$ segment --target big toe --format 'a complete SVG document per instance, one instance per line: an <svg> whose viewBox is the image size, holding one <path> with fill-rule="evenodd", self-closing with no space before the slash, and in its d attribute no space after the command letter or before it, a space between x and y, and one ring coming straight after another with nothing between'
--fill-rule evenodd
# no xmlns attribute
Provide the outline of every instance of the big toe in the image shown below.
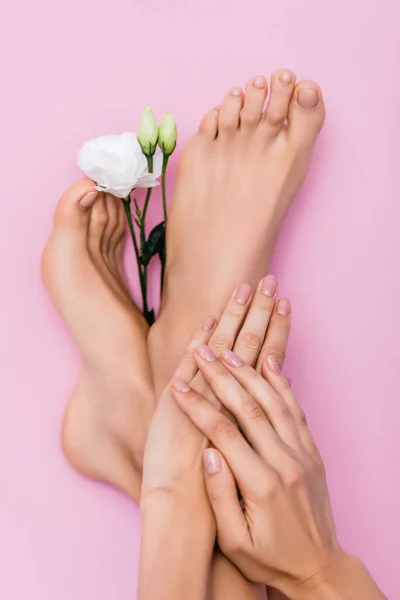
<svg viewBox="0 0 400 600"><path fill-rule="evenodd" d="M309 141L313 142L322 128L325 118L325 108L321 90L317 83L311 81L301 81L295 88L292 97L289 109L288 117L289 135L305 142Z"/></svg>
<svg viewBox="0 0 400 600"><path fill-rule="evenodd" d="M91 180L84 178L71 186L63 195L59 201L55 210L54 217L54 223L55 227L61 226L75 228L87 228L89 217L90 209L93 205L98 197L99 193L94 189L94 185Z"/></svg>

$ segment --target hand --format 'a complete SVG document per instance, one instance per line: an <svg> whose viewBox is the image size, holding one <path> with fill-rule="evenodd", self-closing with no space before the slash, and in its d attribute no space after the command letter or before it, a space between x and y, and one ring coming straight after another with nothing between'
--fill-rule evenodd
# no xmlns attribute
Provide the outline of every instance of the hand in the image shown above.
<svg viewBox="0 0 400 600"><path fill-rule="evenodd" d="M243 284L232 294L218 324L215 319L208 317L193 337L175 375L184 381L192 381L192 386L213 401L217 400L201 374L193 357L193 349L200 344L208 343L216 354L223 349L233 349L249 364L255 364L260 370L261 362L258 356L273 353L282 366L285 354L290 327L290 305L288 300L281 300L276 304L276 281L270 276L261 281L252 301L250 286ZM170 386L167 386L160 400L151 424L145 450L143 474L142 508L149 497L156 490L178 493L184 496L189 494L199 502L203 492L206 511L209 505L204 488L202 453L209 443L207 439L177 407L171 395ZM271 282L274 293L270 294Z"/></svg>
<svg viewBox="0 0 400 600"><path fill-rule="evenodd" d="M331 566L344 555L337 541L322 460L307 426L306 419L284 377L279 374L273 358L266 358L261 367L264 378L232 352L223 351L218 361L208 346L200 346L195 349L194 356L199 368L216 396L237 421L239 428L201 395L179 381L174 381L171 389L178 405L215 447L204 452L206 487L217 525L218 541L222 551L233 561L250 580L275 587L288 595L296 588ZM243 509L237 495L237 486L242 498Z"/></svg>

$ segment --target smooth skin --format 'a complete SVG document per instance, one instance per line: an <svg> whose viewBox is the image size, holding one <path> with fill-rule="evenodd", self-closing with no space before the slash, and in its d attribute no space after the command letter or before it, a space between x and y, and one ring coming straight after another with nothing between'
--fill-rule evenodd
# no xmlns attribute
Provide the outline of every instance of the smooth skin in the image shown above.
<svg viewBox="0 0 400 600"><path fill-rule="evenodd" d="M141 504L142 524L142 542L139 575L139 598L148 599L157 598L162 593L165 598L177 598L190 587L192 600L204 598L205 586L209 579L209 565L215 538L215 525L204 485L202 455L209 442L179 409L173 399L169 384L160 399L150 427L145 450ZM191 340L175 373L175 381L192 380L192 385L220 409L221 405L201 373L194 359L194 352L197 347L213 347L218 353L233 348L242 361L261 369L260 357L268 355L268 348L275 347L280 355L284 355L290 330L290 303L286 298L276 302L276 294L270 295L271 283L277 292L277 281L269 275L261 280L253 297L250 286L244 283L233 291L219 322L210 317L206 318ZM231 598L265 598L265 587L252 584L220 553L214 558L211 576L211 597L222 597L229 588ZM168 543L168 556L165 555L164 539L176 541L175 555L172 546ZM154 578L153 573L163 572L163 578ZM187 545L185 562L180 561ZM186 567L182 573L182 563Z"/></svg>
<svg viewBox="0 0 400 600"><path fill-rule="evenodd" d="M254 287L268 268L275 240L283 218L305 178L314 145L324 120L324 105L318 84L307 81L297 83L293 72L281 70L273 74L270 84L260 75L248 81L245 94L240 88L232 88L218 109L213 109L203 118L198 132L186 146L181 160L169 218L167 235L168 257L163 302L159 319L150 332L140 312L131 300L122 269L124 217L121 205L114 198L94 192L92 182L86 179L75 184L64 195L56 208L53 230L43 255L42 277L50 296L72 335L82 359L82 371L64 418L62 437L63 450L69 462L84 475L109 483L121 489L138 503L140 496L143 452L148 429L159 396L167 384L193 332L204 314L221 315L227 292L244 280ZM230 569L228 565L227 588L217 593L233 598ZM271 339L270 351L281 360L282 349ZM166 339L171 340L167 357L163 351ZM265 110L264 106L269 86L271 91ZM222 559L216 564L221 572L224 564ZM250 336L247 343L254 344Z"/></svg>
<svg viewBox="0 0 400 600"><path fill-rule="evenodd" d="M219 546L249 580L273 586L294 600L302 600L306 598L348 600L358 599L381 600L385 598L361 562L343 551L337 539L326 481L324 465L307 424L306 418L285 378L281 374L273 357L268 357L262 364L262 376L233 352L225 350L217 357L208 345L199 345L194 352L194 357L203 376L224 408L236 418L236 424L229 419L212 403L194 389L193 380L189 385L181 379L173 380L171 390L177 405L209 440L213 447L204 451L204 465L206 488L216 521Z"/></svg>

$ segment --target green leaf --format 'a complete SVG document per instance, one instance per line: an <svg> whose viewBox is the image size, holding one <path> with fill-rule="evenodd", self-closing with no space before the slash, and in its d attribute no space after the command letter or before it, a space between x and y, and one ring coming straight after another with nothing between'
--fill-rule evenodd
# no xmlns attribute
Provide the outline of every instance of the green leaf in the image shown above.
<svg viewBox="0 0 400 600"><path fill-rule="evenodd" d="M142 259L144 265L148 265L150 261L154 256L159 255L161 262L165 261L165 225L164 221L154 227L150 233L148 238L142 250Z"/></svg>

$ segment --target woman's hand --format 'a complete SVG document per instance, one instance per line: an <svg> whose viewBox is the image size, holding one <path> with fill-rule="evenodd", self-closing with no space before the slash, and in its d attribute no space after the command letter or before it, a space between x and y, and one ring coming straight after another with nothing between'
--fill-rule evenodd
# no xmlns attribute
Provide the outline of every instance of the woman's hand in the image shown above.
<svg viewBox="0 0 400 600"><path fill-rule="evenodd" d="M260 356L272 353L282 366L286 350L290 327L290 303L285 298L276 302L277 282L271 275L261 281L253 298L250 286L243 284L236 289L228 301L219 323L213 317L208 317L194 335L182 360L174 375L185 382L192 381L192 387L203 394L212 402L219 403L197 366L193 356L194 347L207 343L216 355L225 349L234 349L244 362L261 368ZM208 440L179 409L173 399L169 384L159 401L151 424L145 450L143 474L142 501L141 505L143 510L151 493L158 490L190 497L199 503L202 496L205 507L202 512L206 513L209 505L204 488L202 457L203 451L208 445Z"/></svg>
<svg viewBox="0 0 400 600"><path fill-rule="evenodd" d="M251 367L243 363L239 356L229 351L222 351L219 361L208 347L199 345L193 353L199 368L216 396L236 419L238 427L204 397L180 381L173 381L172 389L175 399L182 410L216 448L205 450L204 459L206 487L217 525L218 542L222 550L250 580L275 587L292 598L300 598L312 591L343 563L348 566L350 559L341 549L336 536L322 460L308 428L305 416L285 378L280 375L273 358L269 357L262 364L263 378ZM345 598L368 597L350 594L331 597ZM242 500L238 496L238 487Z"/></svg>

